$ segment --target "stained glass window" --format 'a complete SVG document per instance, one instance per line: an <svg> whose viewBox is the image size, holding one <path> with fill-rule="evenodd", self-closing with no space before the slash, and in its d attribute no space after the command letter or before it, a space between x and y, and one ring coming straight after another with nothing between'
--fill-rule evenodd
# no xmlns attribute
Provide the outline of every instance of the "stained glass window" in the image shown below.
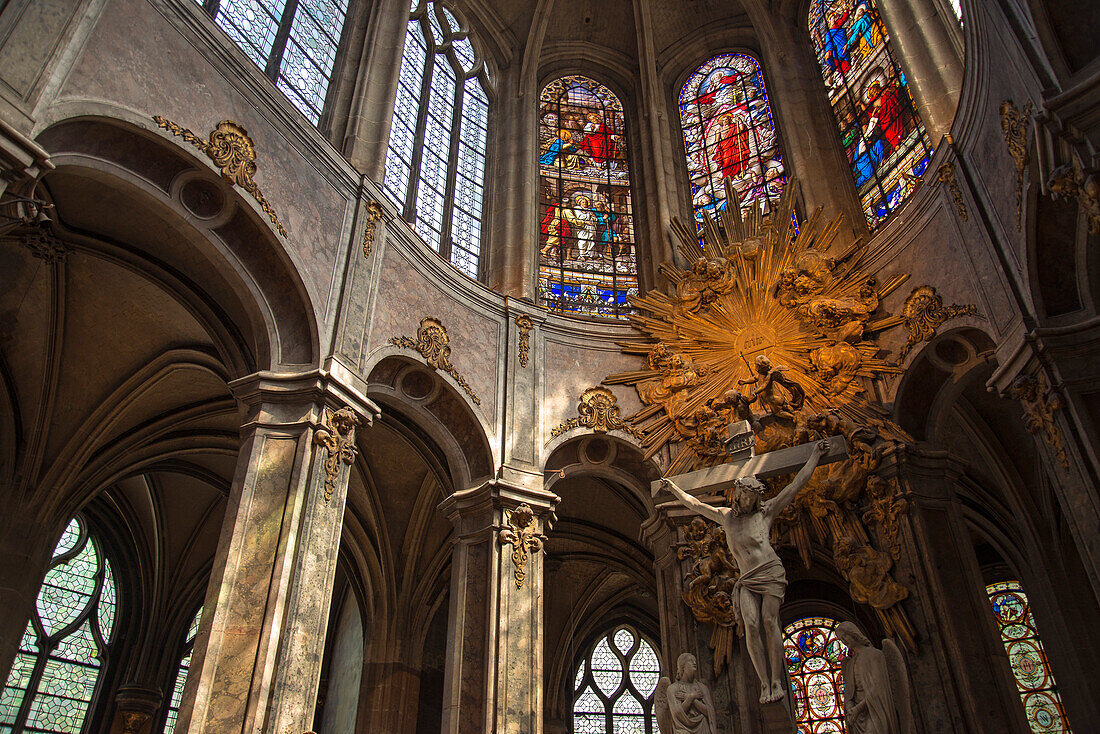
<svg viewBox="0 0 1100 734"><path fill-rule="evenodd" d="M794 695L796 719L799 734L842 734L846 731L843 707L843 680L840 663L848 656L848 648L836 637L835 630L838 620L822 617L807 617L794 622L784 628L784 651Z"/></svg>
<svg viewBox="0 0 1100 734"><path fill-rule="evenodd" d="M202 614L202 607L200 607L193 619L188 629L184 645L185 653L178 666L169 701L167 717L163 730L163 734L173 734L178 716L184 690L191 663L194 644Z"/></svg>
<svg viewBox="0 0 1100 734"><path fill-rule="evenodd" d="M846 155L851 167L865 216L872 229L882 223L914 190L932 155L932 146L916 108L905 77L890 48L890 37L871 0L812 0L809 16L809 28Z"/></svg>
<svg viewBox="0 0 1100 734"><path fill-rule="evenodd" d="M403 216L436 251L469 277L478 278L483 212L483 195L489 109L485 66L474 50L466 30L451 11L433 0L413 0L405 37L385 167L384 190L403 208Z"/></svg>
<svg viewBox="0 0 1100 734"><path fill-rule="evenodd" d="M615 94L593 79L575 75L555 79L544 88L540 97L539 156L540 181L539 238L540 253L538 290L541 303L553 310L617 318L629 312L628 298L638 293L630 178L622 106Z"/></svg>
<svg viewBox="0 0 1100 734"><path fill-rule="evenodd" d="M631 628L622 626L601 637L584 661L578 666L574 679L573 732L579 734L658 734L652 708L652 698L661 674L657 655L652 645Z"/></svg>
<svg viewBox="0 0 1100 734"><path fill-rule="evenodd" d="M1040 640L1027 596L1017 580L990 584L986 590L1011 667L1031 731L1044 734L1063 734L1071 731L1043 646Z"/></svg>
<svg viewBox="0 0 1100 734"><path fill-rule="evenodd" d="M196 0L214 17L215 21L249 56L304 115L316 125L322 113L347 10L347 0Z"/></svg>
<svg viewBox="0 0 1100 734"><path fill-rule="evenodd" d="M107 654L116 615L116 591L111 566L83 520L77 517L68 525L56 547L48 570L38 595L33 615L24 633L7 682L0 694L0 732L78 733L83 731Z"/></svg>
<svg viewBox="0 0 1100 734"><path fill-rule="evenodd" d="M713 215L727 205L723 180L729 177L743 209L765 207L779 198L786 180L786 174L761 69L754 57L743 54L723 54L712 58L697 69L684 85L680 94L680 115L697 226L702 227L705 215Z"/></svg>

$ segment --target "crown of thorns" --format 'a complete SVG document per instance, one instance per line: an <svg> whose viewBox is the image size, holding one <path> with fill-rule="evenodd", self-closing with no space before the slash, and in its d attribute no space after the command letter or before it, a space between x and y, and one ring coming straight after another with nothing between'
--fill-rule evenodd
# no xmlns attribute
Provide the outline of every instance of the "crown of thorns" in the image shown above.
<svg viewBox="0 0 1100 734"><path fill-rule="evenodd" d="M767 490L763 483L754 475L744 477L740 477L734 481L734 487L739 487L757 494L762 494ZM756 483L755 485L749 484L747 480L752 480Z"/></svg>

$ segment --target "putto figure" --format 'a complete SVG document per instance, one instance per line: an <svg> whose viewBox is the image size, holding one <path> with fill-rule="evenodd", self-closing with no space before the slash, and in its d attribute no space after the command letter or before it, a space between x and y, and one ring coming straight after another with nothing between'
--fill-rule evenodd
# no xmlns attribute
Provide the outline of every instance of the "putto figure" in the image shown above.
<svg viewBox="0 0 1100 734"><path fill-rule="evenodd" d="M665 676L660 679L655 692L654 709L660 734L717 734L716 717L709 687L697 677L698 668L695 656L690 653L682 653L677 660L676 681L672 682Z"/></svg>
<svg viewBox="0 0 1100 734"><path fill-rule="evenodd" d="M685 492L670 479L664 477L661 484L670 491L682 505L719 524L724 530L729 550L741 573L735 585L732 601L739 632L745 637L749 655L761 683L760 703L780 702L786 694L787 679L778 614L787 584L784 567L770 542L770 532L777 516L786 508L809 479L829 447L827 439L814 444L808 459L791 482L769 501L762 501L764 486L756 477L741 477L726 494L730 507L713 507Z"/></svg>

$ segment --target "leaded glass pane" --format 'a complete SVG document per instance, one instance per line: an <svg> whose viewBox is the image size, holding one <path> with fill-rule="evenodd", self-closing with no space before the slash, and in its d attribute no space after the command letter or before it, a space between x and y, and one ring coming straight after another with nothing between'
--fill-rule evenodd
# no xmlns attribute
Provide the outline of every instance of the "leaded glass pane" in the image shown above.
<svg viewBox="0 0 1100 734"><path fill-rule="evenodd" d="M1071 732L1064 708L1034 621L1027 596L1017 580L988 585L986 590L1016 682L1031 731L1046 734L1061 734Z"/></svg>
<svg viewBox="0 0 1100 734"><path fill-rule="evenodd" d="M632 734L655 734L657 730L652 713L652 698L660 673L660 667L653 647L630 627L619 627L602 636L593 646L584 660L580 661L574 679L573 731L606 734L621 732Z"/></svg>
<svg viewBox="0 0 1100 734"><path fill-rule="evenodd" d="M323 108L346 11L346 0L300 0L292 22L290 33L280 69L279 85L303 113L316 124Z"/></svg>
<svg viewBox="0 0 1100 734"><path fill-rule="evenodd" d="M877 227L913 192L932 155L932 146L911 96L905 77L891 52L889 35L871 0L812 0L809 18L810 31L844 148L850 164L867 221L872 228Z"/></svg>
<svg viewBox="0 0 1100 734"><path fill-rule="evenodd" d="M215 20L258 66L264 68L271 53L279 23L285 8L285 0L222 0L219 5Z"/></svg>
<svg viewBox="0 0 1100 734"><path fill-rule="evenodd" d="M201 619L203 610L201 606L196 613L188 629L185 642L186 652L179 664L168 703L168 712L162 734L173 734L178 717L179 710L192 658L194 641Z"/></svg>
<svg viewBox="0 0 1100 734"><path fill-rule="evenodd" d="M391 128L385 168L384 187L388 194L400 204L404 204L412 164L415 136L426 53L425 41L419 23L413 20L408 25L399 76L399 82Z"/></svg>
<svg viewBox="0 0 1100 734"><path fill-rule="evenodd" d="M629 673L632 684L642 696L648 699L653 695L660 676L660 667L655 651L643 638L639 643L639 648L632 659Z"/></svg>
<svg viewBox="0 0 1100 734"><path fill-rule="evenodd" d="M837 620L821 617L808 617L796 621L784 628L784 651L792 687L796 718L800 733L813 734L840 734L845 732L843 704L843 677L840 664L848 656L848 650L835 635Z"/></svg>

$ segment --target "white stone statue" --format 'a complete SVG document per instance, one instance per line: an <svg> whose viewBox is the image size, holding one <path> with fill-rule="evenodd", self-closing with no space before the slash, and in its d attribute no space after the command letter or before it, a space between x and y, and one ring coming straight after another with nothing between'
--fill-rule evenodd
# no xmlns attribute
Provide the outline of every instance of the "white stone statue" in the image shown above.
<svg viewBox="0 0 1100 734"><path fill-rule="evenodd" d="M849 734L912 734L914 728L909 691L909 680L901 651L890 638L884 639L882 650L875 648L864 634L852 622L842 622L835 629L836 636L850 649L850 656L843 661L845 723Z"/></svg>
<svg viewBox="0 0 1100 734"><path fill-rule="evenodd" d="M667 676L660 678L655 692L654 709L660 734L717 734L716 717L709 687L697 678L698 668L695 656L690 653L682 653L677 660L676 682L670 682Z"/></svg>
<svg viewBox="0 0 1100 734"><path fill-rule="evenodd" d="M779 702L786 696L788 685L778 614L787 583L783 564L770 543L770 532L776 517L783 511L809 479L821 459L829 450L828 439L815 443L808 459L791 482L771 500L763 503L761 496L765 487L756 477L742 477L735 481L729 507L713 507L690 495L668 478L661 481L681 504L723 527L728 546L740 572L731 596L738 627L745 637L749 655L761 683L760 703Z"/></svg>

